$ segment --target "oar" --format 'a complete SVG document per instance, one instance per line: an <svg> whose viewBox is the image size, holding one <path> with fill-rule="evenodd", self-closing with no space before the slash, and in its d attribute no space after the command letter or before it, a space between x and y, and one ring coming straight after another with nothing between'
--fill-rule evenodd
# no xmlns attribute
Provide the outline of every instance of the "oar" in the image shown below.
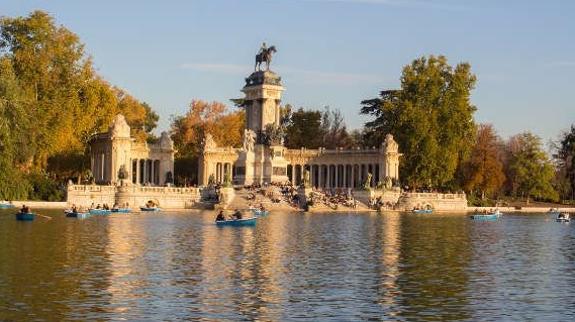
<svg viewBox="0 0 575 322"><path fill-rule="evenodd" d="M49 220L50 220L53 218L51 217L39 214L36 213L35 215L46 218Z"/></svg>

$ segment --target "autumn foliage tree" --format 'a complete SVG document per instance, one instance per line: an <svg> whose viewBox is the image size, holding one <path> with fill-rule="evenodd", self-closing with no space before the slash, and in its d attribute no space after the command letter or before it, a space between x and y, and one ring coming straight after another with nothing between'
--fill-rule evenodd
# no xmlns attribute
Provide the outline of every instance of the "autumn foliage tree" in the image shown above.
<svg viewBox="0 0 575 322"><path fill-rule="evenodd" d="M476 141L471 152L471 157L462 166L464 174L464 189L469 192L473 192L478 191L483 199L487 196L491 196L499 191L505 182L505 175L501 158L501 150L500 148L502 144L491 124L481 124L477 130Z"/></svg>
<svg viewBox="0 0 575 322"><path fill-rule="evenodd" d="M139 140L145 140L154 128L158 118L151 108L123 91L110 85L95 73L92 62L78 36L63 26L56 25L52 17L43 11L35 11L25 17L0 17L0 83L3 88L0 119L11 120L11 129L4 132L5 151L0 157L7 161L0 162L0 173L10 173L24 181L23 175L34 173L39 175L28 176L33 181L37 178L64 181L66 176L82 171L89 166L86 151L89 138L95 133L106 130L114 116L119 113L127 113L127 120ZM5 191L22 191L11 187L15 184L9 184ZM7 195L14 197L13 193L5 192L0 197ZM26 193L18 193L18 197L26 197Z"/></svg>
<svg viewBox="0 0 575 322"><path fill-rule="evenodd" d="M194 100L190 103L188 112L182 116L175 117L172 122L171 127L172 138L178 153L176 157L175 171L179 177L177 183L193 183L197 181L197 163L202 147L202 143L207 133L210 133L213 137L215 142L220 146L225 146L240 147L242 143L243 133L245 126L245 112L241 110L230 111L224 103L216 102L209 103L201 100Z"/></svg>

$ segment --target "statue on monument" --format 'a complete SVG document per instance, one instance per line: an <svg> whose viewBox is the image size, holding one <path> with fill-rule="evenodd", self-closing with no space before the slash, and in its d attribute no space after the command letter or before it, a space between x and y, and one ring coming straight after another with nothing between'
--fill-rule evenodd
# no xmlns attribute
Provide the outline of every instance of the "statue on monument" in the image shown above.
<svg viewBox="0 0 575 322"><path fill-rule="evenodd" d="M249 129L245 129L244 132L243 143L243 147L244 151L253 151L254 149L255 139L256 137L255 132Z"/></svg>
<svg viewBox="0 0 575 322"><path fill-rule="evenodd" d="M206 133L206 134L203 141L203 149L205 150L209 150L217 147L217 146L213 137L210 133Z"/></svg>
<svg viewBox="0 0 575 322"><path fill-rule="evenodd" d="M363 189L366 190L370 190L371 188L371 183L372 175L369 171L367 174L367 177L363 185Z"/></svg>
<svg viewBox="0 0 575 322"><path fill-rule="evenodd" d="M255 57L255 62L254 71L261 71L261 65L264 61L266 64L266 71L269 71L269 67L272 59L272 54L276 52L277 51L275 47L273 45L268 48L264 41L258 53Z"/></svg>
<svg viewBox="0 0 575 322"><path fill-rule="evenodd" d="M308 188L310 187L310 171L306 169L305 169L303 174L302 185L303 187Z"/></svg>

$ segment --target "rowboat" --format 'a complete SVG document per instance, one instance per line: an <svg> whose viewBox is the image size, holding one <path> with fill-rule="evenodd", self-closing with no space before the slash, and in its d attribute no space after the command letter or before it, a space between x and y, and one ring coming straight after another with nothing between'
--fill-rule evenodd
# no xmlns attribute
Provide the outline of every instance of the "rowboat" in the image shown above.
<svg viewBox="0 0 575 322"><path fill-rule="evenodd" d="M130 213L131 211L131 209L129 208L113 208L112 207L111 212L116 213Z"/></svg>
<svg viewBox="0 0 575 322"><path fill-rule="evenodd" d="M19 221L32 221L34 220L36 215L33 213L24 213L20 212L16 214L16 219Z"/></svg>
<svg viewBox="0 0 575 322"><path fill-rule="evenodd" d="M557 222L570 222L570 214L565 212L559 214L556 219Z"/></svg>
<svg viewBox="0 0 575 322"><path fill-rule="evenodd" d="M496 220L503 214L498 210L494 211L496 212L481 214L482 213L477 213L470 216L471 219L476 220L482 220L487 221Z"/></svg>
<svg viewBox="0 0 575 322"><path fill-rule="evenodd" d="M142 211L151 212L156 212L161 211L161 208L157 207L140 207L141 212Z"/></svg>
<svg viewBox="0 0 575 322"><path fill-rule="evenodd" d="M5 209L14 208L15 206L13 204L5 202L0 202L0 209Z"/></svg>
<svg viewBox="0 0 575 322"><path fill-rule="evenodd" d="M216 225L219 226L255 226L257 221L257 217L250 217L252 218L236 219L228 220L216 221Z"/></svg>
<svg viewBox="0 0 575 322"><path fill-rule="evenodd" d="M93 215L109 215L111 212L111 210L103 209L89 209L89 213Z"/></svg>
<svg viewBox="0 0 575 322"><path fill-rule="evenodd" d="M84 219L89 217L91 213L87 212L75 212L71 210L64 210L64 212L66 215L66 217L73 218Z"/></svg>
<svg viewBox="0 0 575 322"><path fill-rule="evenodd" d="M413 213L418 214L430 214L434 211L431 209L415 209L414 208Z"/></svg>
<svg viewBox="0 0 575 322"><path fill-rule="evenodd" d="M267 210L256 209L252 209L253 214L257 217L265 217L265 216L269 215L269 211Z"/></svg>

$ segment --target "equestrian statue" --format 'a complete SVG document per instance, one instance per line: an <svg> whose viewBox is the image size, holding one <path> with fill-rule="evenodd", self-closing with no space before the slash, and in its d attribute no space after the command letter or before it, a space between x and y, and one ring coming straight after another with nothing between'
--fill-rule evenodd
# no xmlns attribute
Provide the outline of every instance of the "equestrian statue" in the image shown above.
<svg viewBox="0 0 575 322"><path fill-rule="evenodd" d="M276 46L271 45L268 49L264 41L261 47L259 52L258 53L255 57L255 62L254 71L261 71L261 65L264 61L266 64L266 71L269 71L269 67L272 59L272 54L276 52L277 51L275 47Z"/></svg>

